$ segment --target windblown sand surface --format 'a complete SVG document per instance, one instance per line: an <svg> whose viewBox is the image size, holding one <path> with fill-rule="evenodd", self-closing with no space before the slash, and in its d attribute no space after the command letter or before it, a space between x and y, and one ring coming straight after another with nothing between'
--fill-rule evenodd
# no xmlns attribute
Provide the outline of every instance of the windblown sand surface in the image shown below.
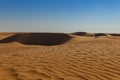
<svg viewBox="0 0 120 80"><path fill-rule="evenodd" d="M39 38L36 34L32 34L34 38L33 40L32 36L27 36L26 33L24 38L23 34L21 35L17 35L17 37L15 33L0 33L0 80L120 80L120 37L111 36L97 37L98 38L93 37L79 36L64 34L53 34L53 35L49 33L40 35ZM43 41L41 45L41 42L38 44L40 45L35 45L38 43L34 43L34 39L37 41L36 39L43 39L39 41L42 41ZM45 38L48 34L49 38ZM22 37L24 39L18 39ZM63 36L65 38L60 38ZM51 45L46 45L47 43ZM35 36L38 37L38 38L35 38ZM31 43L30 39L31 40L33 41ZM55 40L55 43L52 42ZM48 41L51 40L53 40L52 41ZM58 35L60 36L55 36ZM11 39L12 36L12 41Z"/></svg>

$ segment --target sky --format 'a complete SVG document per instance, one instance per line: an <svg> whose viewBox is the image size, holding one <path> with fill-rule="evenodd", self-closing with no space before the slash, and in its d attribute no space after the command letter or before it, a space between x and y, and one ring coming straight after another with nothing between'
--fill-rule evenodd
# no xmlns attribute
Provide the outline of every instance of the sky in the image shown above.
<svg viewBox="0 0 120 80"><path fill-rule="evenodd" d="M114 33L112 32L119 33L120 31L120 0L0 0L0 32L77 32L81 31L90 32L103 32L110 33L108 32Z"/></svg>

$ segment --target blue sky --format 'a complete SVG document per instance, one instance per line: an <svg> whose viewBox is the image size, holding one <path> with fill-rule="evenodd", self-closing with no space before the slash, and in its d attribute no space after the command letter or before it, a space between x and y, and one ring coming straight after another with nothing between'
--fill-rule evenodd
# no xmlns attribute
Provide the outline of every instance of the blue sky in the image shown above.
<svg viewBox="0 0 120 80"><path fill-rule="evenodd" d="M0 31L3 32L18 32L16 31L23 32L25 31L30 32L74 32L78 31L97 32L120 32L120 0L0 0Z"/></svg>

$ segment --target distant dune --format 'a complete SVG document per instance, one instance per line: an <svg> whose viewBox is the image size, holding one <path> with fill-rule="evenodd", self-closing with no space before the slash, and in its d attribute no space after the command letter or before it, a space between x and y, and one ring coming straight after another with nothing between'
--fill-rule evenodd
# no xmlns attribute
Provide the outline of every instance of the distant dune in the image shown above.
<svg viewBox="0 0 120 80"><path fill-rule="evenodd" d="M71 33L70 34L64 33L0 33L0 80L120 80L120 39L119 34L107 33L96 33L80 32Z"/></svg>
<svg viewBox="0 0 120 80"><path fill-rule="evenodd" d="M105 36L120 36L120 34L118 33L94 33L82 32L73 32L75 33L71 33L71 34L79 36L92 36L96 37Z"/></svg>
<svg viewBox="0 0 120 80"><path fill-rule="evenodd" d="M93 33L83 32L73 32L75 33L71 33L71 34L79 36L94 36L94 34Z"/></svg>
<svg viewBox="0 0 120 80"><path fill-rule="evenodd" d="M116 34L112 33L114 34L110 34L108 35L115 36L120 36L120 34Z"/></svg>
<svg viewBox="0 0 120 80"><path fill-rule="evenodd" d="M108 34L104 33L94 33L94 36L97 37L104 36L108 36Z"/></svg>
<svg viewBox="0 0 120 80"><path fill-rule="evenodd" d="M61 33L19 33L15 34L4 39L0 40L0 43L6 43L13 42L17 42L29 45L48 45L46 46L55 45L62 44L66 42L72 38L72 37L67 34Z"/></svg>

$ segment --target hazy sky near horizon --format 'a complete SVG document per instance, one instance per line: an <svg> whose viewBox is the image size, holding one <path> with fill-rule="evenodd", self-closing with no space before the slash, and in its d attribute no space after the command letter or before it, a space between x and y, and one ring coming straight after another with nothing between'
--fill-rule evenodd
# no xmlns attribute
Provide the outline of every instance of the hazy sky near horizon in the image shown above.
<svg viewBox="0 0 120 80"><path fill-rule="evenodd" d="M73 32L78 31L97 32L120 32L120 0L0 0L0 31L3 32L18 32L16 31L23 32L27 31L30 32Z"/></svg>

